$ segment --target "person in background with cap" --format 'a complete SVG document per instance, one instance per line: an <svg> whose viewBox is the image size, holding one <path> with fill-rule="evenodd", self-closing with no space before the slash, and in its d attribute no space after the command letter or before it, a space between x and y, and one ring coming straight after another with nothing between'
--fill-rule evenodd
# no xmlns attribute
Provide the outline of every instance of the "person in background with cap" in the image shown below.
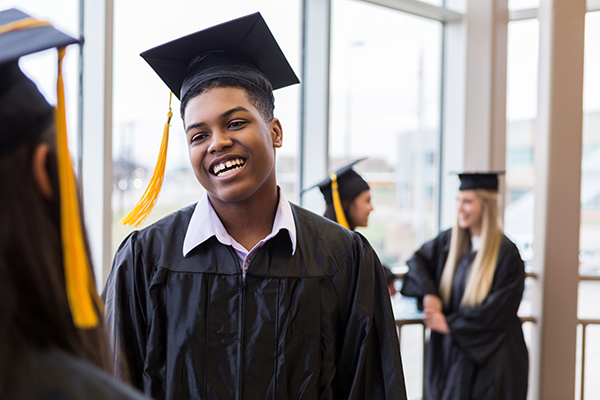
<svg viewBox="0 0 600 400"><path fill-rule="evenodd" d="M336 222L345 227L353 231L358 227L367 227L369 215L374 210L371 200L371 194L370 187L366 181L353 169L353 166L366 158L361 158L350 163L340 168L316 185L320 190L324 197L326 204L325 217ZM395 282L396 278L392 271L387 267L383 265L390 297L396 294ZM315 186L307 189L311 189Z"/></svg>
<svg viewBox="0 0 600 400"><path fill-rule="evenodd" d="M125 357L133 384L159 399L406 399L400 353L389 297L385 292L385 276L376 255L363 237L287 201L276 180L275 150L283 145L283 124L273 116L273 90L299 82L260 14L256 13L192 34L141 54L181 101L181 111L193 172L206 192L197 203L176 212L126 238L118 250L104 292L108 325L114 336L116 358ZM157 193L142 202L126 220L138 221Z"/></svg>
<svg viewBox="0 0 600 400"><path fill-rule="evenodd" d="M0 333L0 399L145 399L142 394L111 377L108 372L112 372L107 341L104 335L101 312L102 305L96 290L83 237L74 178L67 147L60 62L66 46L78 41L52 28L51 24L36 20L16 9L0 11L0 184L2 191L0 198ZM48 104L33 82L22 73L18 65L19 57L54 47L59 48L59 70L58 105L56 110Z"/></svg>
<svg viewBox="0 0 600 400"><path fill-rule="evenodd" d="M457 219L453 228L442 233L432 241L424 244L407 262L409 269L405 277L401 293L406 296L417 297L419 308L423 309L425 326L432 331L426 348L425 371L425 400L459 400L480 399L525 400L527 395L528 373L528 354L520 321L517 314L524 288L525 270L518 249L500 230L498 218L498 177L496 173L459 173L461 183L457 197Z"/></svg>
<svg viewBox="0 0 600 400"><path fill-rule="evenodd" d="M360 226L364 227L368 226L368 219L369 215L373 209L371 202L371 192L368 183L352 168L355 164L365 159L361 158L346 165L336 171L319 183L317 185L324 197L326 204L325 217L336 222L345 227L353 231Z"/></svg>

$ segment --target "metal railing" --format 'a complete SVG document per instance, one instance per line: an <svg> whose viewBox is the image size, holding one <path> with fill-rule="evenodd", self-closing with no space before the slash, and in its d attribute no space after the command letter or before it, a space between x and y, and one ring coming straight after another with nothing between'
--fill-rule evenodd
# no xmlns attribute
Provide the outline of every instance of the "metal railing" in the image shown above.
<svg viewBox="0 0 600 400"><path fill-rule="evenodd" d="M580 400L585 400L585 380L586 348L586 330L589 325L600 325L600 319L579 319L578 317L577 324L582 326L581 353L581 359L580 396ZM395 321L398 331L399 341L401 344L402 336L402 327L409 325L424 325L422 319L418 318L410 318L406 319L398 319ZM582 281L595 281L600 282L600 275L580 275L579 280ZM531 316L527 316L523 317L520 317L521 323L537 323L536 317ZM424 328L422 337L423 341L423 375L424 377L425 359L424 355L425 349L425 345L426 331ZM526 278L538 279L538 275L533 272L526 273ZM406 274L403 273L395 274L398 279L402 280ZM423 385L425 384L425 380L423 378Z"/></svg>
<svg viewBox="0 0 600 400"><path fill-rule="evenodd" d="M578 319L578 325L582 325L581 359L581 363L580 392L580 400L585 400L585 374L586 352L586 330L589 325L600 325L600 319ZM580 282L583 281L600 281L600 275L581 275L579 278Z"/></svg>

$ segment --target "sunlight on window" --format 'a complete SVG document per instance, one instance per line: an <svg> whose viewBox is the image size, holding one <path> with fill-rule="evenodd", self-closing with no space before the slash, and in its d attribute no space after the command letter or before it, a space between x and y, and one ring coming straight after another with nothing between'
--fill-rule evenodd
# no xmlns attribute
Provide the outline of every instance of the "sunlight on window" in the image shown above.
<svg viewBox="0 0 600 400"><path fill-rule="evenodd" d="M364 3L340 0L333 2L332 29L330 128L330 166L332 170L353 159L369 157L355 167L371 185L374 208L368 228L361 230L373 245L384 262L392 265L403 263L420 244L437 234L437 203L439 156L441 23ZM362 30L354 29L360 23Z"/></svg>
<svg viewBox="0 0 600 400"><path fill-rule="evenodd" d="M537 114L538 53L539 41L539 20L533 19L509 23L508 34L507 103L506 171L506 200L504 228L506 235L517 244L527 267L531 267L533 255L533 211L535 202L533 189L535 180L534 153L535 126Z"/></svg>

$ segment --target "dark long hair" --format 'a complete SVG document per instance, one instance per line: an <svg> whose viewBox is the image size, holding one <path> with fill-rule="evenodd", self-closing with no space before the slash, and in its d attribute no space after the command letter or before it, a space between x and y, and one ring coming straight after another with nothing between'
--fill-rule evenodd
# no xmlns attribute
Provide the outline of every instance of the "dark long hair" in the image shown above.
<svg viewBox="0 0 600 400"><path fill-rule="evenodd" d="M355 230L356 226L355 222L353 221L349 211L351 205L358 195L354 197L355 198L342 200L342 208L346 218L349 225L349 229L353 231ZM337 218L333 204L327 204L324 216L325 217L333 221L338 222Z"/></svg>
<svg viewBox="0 0 600 400"><path fill-rule="evenodd" d="M0 158L0 292L2 297L0 303L0 398L4 398L14 387L23 383L24 376L19 362L24 354L32 349L56 347L78 356L111 373L107 355L107 346L102 325L90 330L78 330L73 323L66 293L61 245L60 222L60 208L54 135L54 129L50 126L37 142L25 144L11 153ZM49 200L42 196L33 177L32 160L35 149L43 141L51 147L46 166L53 189L53 198Z"/></svg>

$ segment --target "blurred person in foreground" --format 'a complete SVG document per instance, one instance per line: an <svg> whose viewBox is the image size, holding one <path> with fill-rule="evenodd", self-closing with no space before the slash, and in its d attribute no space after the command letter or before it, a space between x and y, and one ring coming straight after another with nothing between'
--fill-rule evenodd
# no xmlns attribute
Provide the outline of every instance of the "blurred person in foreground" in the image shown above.
<svg viewBox="0 0 600 400"><path fill-rule="evenodd" d="M101 312L102 304L96 291L81 225L75 181L68 154L61 69L60 65L66 46L78 41L52 28L51 24L36 20L16 9L0 11L0 186L2 190L0 197L0 335L0 399L145 399L135 390L115 380L106 371L112 370L108 353L108 346L104 336ZM59 77L57 110L50 106L32 81L21 72L18 63L19 57L54 47L59 48Z"/></svg>
<svg viewBox="0 0 600 400"><path fill-rule="evenodd" d="M409 269L400 292L406 296L417 297L419 308L423 309L425 326L432 331L426 347L425 370L425 400L525 400L527 395L528 373L528 354L520 321L517 313L524 289L525 270L518 249L501 231L498 220L498 175L494 173L459 173L461 183L457 196L457 219L453 228L442 233L432 241L424 244L407 262Z"/></svg>
<svg viewBox="0 0 600 400"><path fill-rule="evenodd" d="M115 336L115 354L125 356L133 383L155 397L165 399L406 399L404 380L389 296L384 295L385 277L375 254L365 238L287 201L276 180L275 152L283 144L282 122L273 116L273 90L299 82L261 15L257 13L200 31L141 53L175 95L181 99L181 111L193 172L207 193L194 203L127 237L118 249L103 295L106 302L108 326ZM151 185L148 194L125 220L135 223L146 215L159 190ZM158 164L163 165L165 154L161 153ZM162 181L161 171L154 182Z"/></svg>

